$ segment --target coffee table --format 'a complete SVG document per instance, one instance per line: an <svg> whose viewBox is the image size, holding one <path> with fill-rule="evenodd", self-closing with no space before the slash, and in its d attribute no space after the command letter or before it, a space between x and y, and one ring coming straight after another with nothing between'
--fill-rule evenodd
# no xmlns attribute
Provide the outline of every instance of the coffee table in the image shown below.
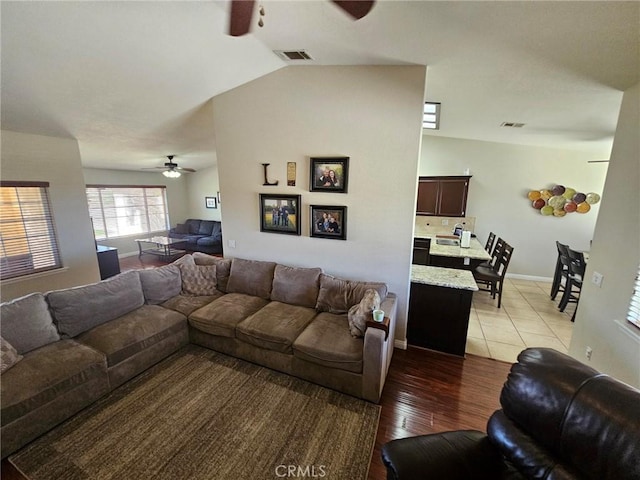
<svg viewBox="0 0 640 480"><path fill-rule="evenodd" d="M142 239L135 239L139 249L139 258L144 254L149 254L159 256L165 261L169 262L179 255L186 253L185 250L178 248L180 244L184 244L185 241L181 239L176 239L164 236L156 236Z"/></svg>

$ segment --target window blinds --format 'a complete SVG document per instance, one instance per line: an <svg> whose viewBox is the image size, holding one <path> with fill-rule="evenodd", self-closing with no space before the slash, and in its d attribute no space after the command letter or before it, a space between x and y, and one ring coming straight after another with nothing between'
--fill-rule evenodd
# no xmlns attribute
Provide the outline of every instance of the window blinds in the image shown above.
<svg viewBox="0 0 640 480"><path fill-rule="evenodd" d="M61 263L48 194L49 183L45 182L19 182L1 181L0 186L0 279L4 280L62 267Z"/></svg>
<svg viewBox="0 0 640 480"><path fill-rule="evenodd" d="M638 273L635 280L634 287L634 291L631 298L627 319L631 323L640 329L640 266L639 264Z"/></svg>

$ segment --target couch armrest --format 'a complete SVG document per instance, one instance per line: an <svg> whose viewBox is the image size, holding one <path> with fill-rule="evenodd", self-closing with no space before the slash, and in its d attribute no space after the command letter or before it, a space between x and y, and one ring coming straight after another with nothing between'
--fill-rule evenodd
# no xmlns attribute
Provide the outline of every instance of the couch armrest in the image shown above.
<svg viewBox="0 0 640 480"><path fill-rule="evenodd" d="M462 430L405 438L391 441L382 446L382 459L388 473L387 480L439 479L456 480L482 480L512 478L518 478L517 474L513 477L510 474L515 472L506 464L498 451L483 432L472 430Z"/></svg>
<svg viewBox="0 0 640 480"><path fill-rule="evenodd" d="M389 293L381 305L381 309L385 311L385 316L389 317L390 321L388 338L385 340L385 333L383 330L374 328L367 328L364 338L363 363L363 397L367 400L377 403L379 401L385 381L389 366L393 353L395 334L397 299L394 293Z"/></svg>

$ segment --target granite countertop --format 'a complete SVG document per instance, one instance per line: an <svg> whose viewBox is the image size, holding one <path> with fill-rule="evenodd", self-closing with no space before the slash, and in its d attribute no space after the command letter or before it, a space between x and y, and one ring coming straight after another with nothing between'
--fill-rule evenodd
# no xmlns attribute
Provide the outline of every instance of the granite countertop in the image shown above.
<svg viewBox="0 0 640 480"><path fill-rule="evenodd" d="M471 238L470 244L470 248L463 248L458 246L442 245L437 244L436 239L436 235L417 236L416 238L431 238L430 251L430 255L449 257L463 258L467 257L473 259L486 261L491 259L491 255L485 250L483 245L475 238Z"/></svg>
<svg viewBox="0 0 640 480"><path fill-rule="evenodd" d="M479 289L474 279L472 272L467 270L438 267L413 264L411 268L411 282L463 290L479 291Z"/></svg>

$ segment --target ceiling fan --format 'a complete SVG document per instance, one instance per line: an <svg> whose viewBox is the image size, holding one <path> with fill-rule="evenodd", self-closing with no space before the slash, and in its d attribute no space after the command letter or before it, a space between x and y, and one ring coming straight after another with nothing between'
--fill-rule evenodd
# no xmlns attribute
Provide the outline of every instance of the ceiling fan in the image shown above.
<svg viewBox="0 0 640 480"><path fill-rule="evenodd" d="M181 172L185 172L192 173L197 171L191 168L183 167L178 166L178 164L173 162L174 155L167 155L168 162L164 163L164 167L149 167L144 169L161 169L165 170L161 173L166 177L171 178L177 178L181 176Z"/></svg>
<svg viewBox="0 0 640 480"><path fill-rule="evenodd" d="M229 27L229 35L234 36L242 36L249 32L255 4L255 0L231 0L231 7ZM344 1L338 0L330 0L336 5L356 20L362 18L368 14L374 5L375 0L348 0ZM265 14L262 9L261 15Z"/></svg>

